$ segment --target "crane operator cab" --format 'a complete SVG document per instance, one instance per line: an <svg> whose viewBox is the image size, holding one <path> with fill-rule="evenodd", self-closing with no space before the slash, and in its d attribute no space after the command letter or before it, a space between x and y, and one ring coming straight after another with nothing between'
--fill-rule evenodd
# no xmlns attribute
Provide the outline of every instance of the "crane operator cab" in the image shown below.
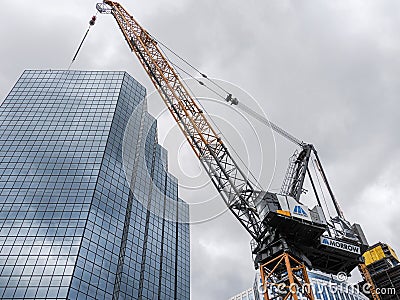
<svg viewBox="0 0 400 300"><path fill-rule="evenodd" d="M308 164L311 154L315 155L316 161L320 164L316 151L312 145L305 145L300 153L296 153L291 165L289 165L288 172L286 176L286 188L279 193L273 193L265 191L260 192L254 203L265 231L264 237L252 246L256 268L262 262L286 251L297 254L298 258L304 261L307 267L311 269L315 268L326 273L335 274L342 272L350 273L362 260L362 255L368 247L368 243L359 224L350 224L344 217L332 193L321 165L318 166L324 181L331 194L332 201L337 210L338 216L327 219L323 208L316 193L317 204L311 208L300 202L300 196L304 191L303 187L304 179L308 173Z"/></svg>

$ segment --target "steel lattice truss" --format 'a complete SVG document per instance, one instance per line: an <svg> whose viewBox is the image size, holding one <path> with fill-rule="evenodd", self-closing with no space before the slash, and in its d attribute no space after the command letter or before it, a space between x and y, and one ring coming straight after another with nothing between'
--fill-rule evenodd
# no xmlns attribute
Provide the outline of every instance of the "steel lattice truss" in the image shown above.
<svg viewBox="0 0 400 300"><path fill-rule="evenodd" d="M236 163L221 139L213 129L200 108L186 88L180 78L155 41L119 3L105 0L102 4L97 4L97 9L102 13L109 13L113 15L117 22L131 50L135 53L181 130L184 134L195 153L202 163L209 176L228 207L255 240L260 240L262 236L262 226L254 205L254 200L259 194Z"/></svg>
<svg viewBox="0 0 400 300"><path fill-rule="evenodd" d="M287 253L283 253L283 254L274 258L260 266L261 277L263 283L263 287L264 300L281 299L288 300L286 299L297 300L302 299L313 300L315 299L312 291L312 287L309 279L305 265Z"/></svg>

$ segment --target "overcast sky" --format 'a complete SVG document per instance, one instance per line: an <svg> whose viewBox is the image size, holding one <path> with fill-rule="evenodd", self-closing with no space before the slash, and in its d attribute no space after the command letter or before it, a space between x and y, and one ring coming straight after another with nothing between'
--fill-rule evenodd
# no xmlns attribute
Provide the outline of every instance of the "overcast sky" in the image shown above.
<svg viewBox="0 0 400 300"><path fill-rule="evenodd" d="M315 144L333 189L349 221L362 224L370 244L380 241L387 242L400 252L399 223L400 195L400 105L398 99L400 92L400 2L396 0L304 1L275 0L257 1L168 0L145 1L127 1L121 2L148 31L209 75L228 82L224 85L242 95L240 99L252 108L265 111L271 120L301 139ZM2 2L0 36L0 99L4 98L24 69L66 69L95 11L95 2L83 0L57 1L44 0L35 2L14 0ZM191 226L191 287L192 299L225 299L251 286L254 274L249 247L249 236L230 214L224 214L218 218ZM259 178L262 185L269 186L276 161L276 174L271 184L271 189L278 189L286 167L287 159L295 147L276 136L276 145L270 132L257 125L253 128L228 107L210 102L206 106L234 147ZM172 173L176 175L182 184L181 197L191 204L191 212L196 221L206 217L205 208L197 209L203 199L215 201L213 209L220 210L220 200L212 189L193 155L183 143L183 136L174 128L170 117L162 113L163 105L158 96L149 96L149 108L159 119L160 143L169 150L169 162ZM101 15L91 31L72 69L91 70L123 70L128 72L146 87L150 94L153 90L150 81L135 57L129 50L112 16ZM192 190L194 182L199 185Z"/></svg>

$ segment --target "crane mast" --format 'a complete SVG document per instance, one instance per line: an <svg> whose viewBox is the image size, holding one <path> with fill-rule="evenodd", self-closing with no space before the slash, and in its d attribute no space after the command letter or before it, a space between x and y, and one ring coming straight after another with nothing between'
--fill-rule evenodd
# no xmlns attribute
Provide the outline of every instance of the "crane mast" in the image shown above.
<svg viewBox="0 0 400 300"><path fill-rule="evenodd" d="M97 4L97 9L102 13L110 13L116 20L132 52L134 52L181 130L185 136L188 142L205 169L227 206L255 240L260 240L263 232L263 227L260 221L253 202L259 193L245 175L233 158L222 140L206 118L203 111L186 88L181 79L162 52L157 43L150 35L119 3L107 0L102 3Z"/></svg>

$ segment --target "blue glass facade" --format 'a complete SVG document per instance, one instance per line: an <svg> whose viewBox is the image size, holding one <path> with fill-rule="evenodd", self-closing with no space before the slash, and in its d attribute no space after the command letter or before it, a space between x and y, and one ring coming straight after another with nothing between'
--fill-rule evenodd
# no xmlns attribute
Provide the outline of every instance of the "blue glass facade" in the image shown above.
<svg viewBox="0 0 400 300"><path fill-rule="evenodd" d="M157 144L157 123L147 112L144 88L125 72L48 71L25 71L0 107L0 299L189 299L189 244L188 205L178 197L177 179L168 173L166 150Z"/></svg>

